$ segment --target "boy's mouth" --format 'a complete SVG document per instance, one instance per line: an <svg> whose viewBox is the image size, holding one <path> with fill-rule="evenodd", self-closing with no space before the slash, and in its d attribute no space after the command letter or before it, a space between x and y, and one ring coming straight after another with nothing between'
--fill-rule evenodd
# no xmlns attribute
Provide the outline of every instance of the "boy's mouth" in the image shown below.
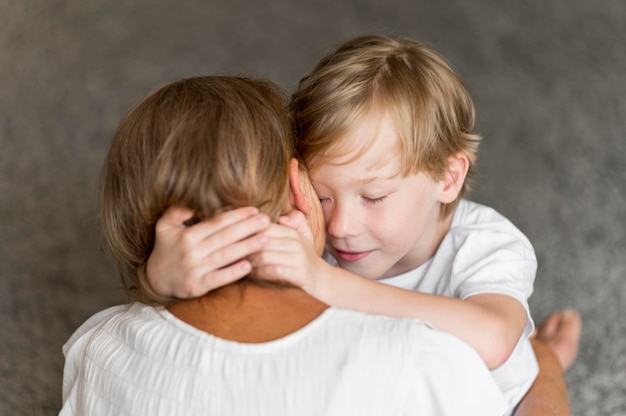
<svg viewBox="0 0 626 416"><path fill-rule="evenodd" d="M352 252L344 251L336 249L335 250L337 255L341 260L349 262L353 262L358 261L368 256L372 251Z"/></svg>

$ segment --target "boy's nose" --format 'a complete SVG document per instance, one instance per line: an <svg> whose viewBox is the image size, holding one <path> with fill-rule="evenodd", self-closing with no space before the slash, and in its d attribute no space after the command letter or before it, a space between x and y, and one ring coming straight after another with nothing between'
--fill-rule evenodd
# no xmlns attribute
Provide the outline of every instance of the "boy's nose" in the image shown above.
<svg viewBox="0 0 626 416"><path fill-rule="evenodd" d="M342 205L336 204L327 217L327 230L328 234L336 238L342 238L354 236L356 233L356 223L354 213L346 207Z"/></svg>

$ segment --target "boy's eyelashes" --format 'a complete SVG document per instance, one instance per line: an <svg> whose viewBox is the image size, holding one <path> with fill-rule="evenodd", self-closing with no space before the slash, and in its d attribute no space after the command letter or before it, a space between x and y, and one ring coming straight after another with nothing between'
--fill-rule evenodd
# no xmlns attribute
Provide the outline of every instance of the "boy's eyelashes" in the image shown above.
<svg viewBox="0 0 626 416"><path fill-rule="evenodd" d="M375 204L383 201L387 196L385 194L384 196L376 197L375 198L367 197L363 196L362 198L364 199L366 203L371 204Z"/></svg>
<svg viewBox="0 0 626 416"><path fill-rule="evenodd" d="M361 198L368 204L375 204L381 202L385 199L387 198L387 194L382 196L377 197L361 196ZM319 197L319 200L322 205L326 202L330 201L330 198L327 198Z"/></svg>

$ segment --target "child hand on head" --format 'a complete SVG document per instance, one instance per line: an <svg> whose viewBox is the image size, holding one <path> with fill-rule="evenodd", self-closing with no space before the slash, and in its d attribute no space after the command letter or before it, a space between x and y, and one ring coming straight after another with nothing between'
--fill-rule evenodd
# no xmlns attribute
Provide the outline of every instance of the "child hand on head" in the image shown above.
<svg viewBox="0 0 626 416"><path fill-rule="evenodd" d="M245 207L223 213L213 218L198 223L190 227L194 214L192 210L181 207L172 207L156 222L155 233L157 237L154 248L147 263L146 270L152 288L159 294L179 298L196 297L233 282L249 274L252 266L246 257L260 250L268 239L261 233L269 228L269 218L254 207Z"/></svg>

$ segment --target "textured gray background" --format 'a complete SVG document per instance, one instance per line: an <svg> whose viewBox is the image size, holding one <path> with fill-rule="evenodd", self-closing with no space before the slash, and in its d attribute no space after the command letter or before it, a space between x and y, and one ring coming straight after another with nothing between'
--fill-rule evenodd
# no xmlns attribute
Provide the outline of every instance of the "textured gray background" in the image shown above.
<svg viewBox="0 0 626 416"><path fill-rule="evenodd" d="M243 73L272 78L290 90L328 47L360 33L399 33L425 41L440 51L461 75L477 103L479 128L485 139L479 161L482 173L473 199L492 205L512 219L533 241L541 264L531 305L537 321L553 309L572 305L582 312L584 328L579 359L567 375L574 415L626 415L626 341L625 337L626 211L626 3L620 0L573 0L508 2L391 0L383 1L206 1L0 0L0 322L0 415L54 415L60 407L62 368L61 346L75 328L92 313L122 300L116 275L102 252L96 217L96 179L114 127L129 106L154 86L180 77L218 72Z"/></svg>

